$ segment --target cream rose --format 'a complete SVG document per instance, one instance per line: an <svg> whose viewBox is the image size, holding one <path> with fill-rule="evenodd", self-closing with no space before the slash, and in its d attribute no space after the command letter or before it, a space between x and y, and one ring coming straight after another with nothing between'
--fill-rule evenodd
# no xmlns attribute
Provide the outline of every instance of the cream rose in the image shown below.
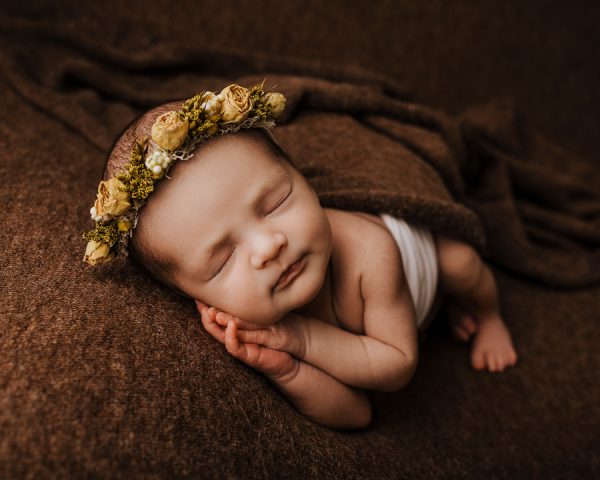
<svg viewBox="0 0 600 480"><path fill-rule="evenodd" d="M97 198L93 208L97 216L102 217L103 221L108 221L114 217L122 215L130 209L131 205L129 202L130 197L130 193L122 190L125 186L118 178L114 177L107 181L101 181L98 188Z"/></svg>
<svg viewBox="0 0 600 480"><path fill-rule="evenodd" d="M232 84L224 88L219 96L222 96L223 100L221 114L221 120L224 122L238 122L245 119L253 106L250 100L250 91L242 86L236 84Z"/></svg>
<svg viewBox="0 0 600 480"><path fill-rule="evenodd" d="M94 266L105 263L109 263L115 258L116 254L114 251L110 251L109 244L97 242L93 240L90 240L87 245L85 254L83 260L87 263Z"/></svg>
<svg viewBox="0 0 600 480"><path fill-rule="evenodd" d="M151 134L152 139L162 148L168 151L172 151L175 150L181 146L188 132L189 127L187 117L183 121L178 118L177 112L173 111L169 111L158 116L152 127Z"/></svg>
<svg viewBox="0 0 600 480"><path fill-rule="evenodd" d="M266 93L263 97L264 102L272 107L272 114L273 118L278 118L282 113L285 108L286 100L282 94L274 92Z"/></svg>

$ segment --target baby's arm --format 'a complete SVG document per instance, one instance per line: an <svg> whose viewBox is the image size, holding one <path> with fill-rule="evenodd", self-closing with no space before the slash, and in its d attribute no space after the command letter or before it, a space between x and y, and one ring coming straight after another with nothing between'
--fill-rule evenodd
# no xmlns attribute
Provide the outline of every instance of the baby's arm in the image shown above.
<svg viewBox="0 0 600 480"><path fill-rule="evenodd" d="M293 357L289 353L251 343L239 343L238 332L234 317L228 315L227 328L223 329L210 315L207 308L203 306L200 310L204 327L212 336L225 345L230 354L264 374L284 395L298 411L319 424L338 429L353 429L366 427L370 423L371 409L368 398L364 392L347 386L321 370ZM210 313L215 314L214 307Z"/></svg>
<svg viewBox="0 0 600 480"><path fill-rule="evenodd" d="M283 321L297 324L293 329L283 325L279 325L260 330L239 330L238 336L243 342L256 343L284 351L328 373L340 381L350 386L385 391L395 391L403 387L411 378L415 370L417 354L416 349L396 346L392 343L400 344L395 332L390 332L388 343L367 335L357 335L315 318L287 314ZM396 316L388 320L400 323ZM410 331L403 334L410 338Z"/></svg>

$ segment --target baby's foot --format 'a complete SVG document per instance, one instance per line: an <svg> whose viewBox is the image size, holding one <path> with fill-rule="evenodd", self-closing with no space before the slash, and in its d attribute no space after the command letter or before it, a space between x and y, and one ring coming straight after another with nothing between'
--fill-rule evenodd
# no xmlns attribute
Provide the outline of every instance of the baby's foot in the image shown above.
<svg viewBox="0 0 600 480"><path fill-rule="evenodd" d="M480 370L486 368L491 372L502 371L508 366L516 365L517 355L513 346L510 334L500 316L494 315L481 320L478 326L478 331L474 338L471 355L471 361L473 368Z"/></svg>
<svg viewBox="0 0 600 480"><path fill-rule="evenodd" d="M447 312L450 322L454 338L459 341L466 343L477 330L477 322L469 312L450 302L447 307Z"/></svg>

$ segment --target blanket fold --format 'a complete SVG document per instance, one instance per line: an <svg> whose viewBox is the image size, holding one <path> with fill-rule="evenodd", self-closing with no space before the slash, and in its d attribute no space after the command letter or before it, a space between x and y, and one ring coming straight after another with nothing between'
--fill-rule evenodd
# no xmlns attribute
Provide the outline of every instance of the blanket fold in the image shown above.
<svg viewBox="0 0 600 480"><path fill-rule="evenodd" d="M513 102L501 98L469 109L455 118L443 112L403 99L400 86L365 73L351 78L326 79L302 74L274 74L259 56L244 58L244 68L261 73L240 76L238 63L219 62L219 76L185 68L191 53L180 49L180 59L170 58L171 68L153 76L157 60L147 55L127 66L106 46L93 56L88 48L67 47L44 31L47 38L43 59L34 72L22 66L15 58L8 60L7 78L20 95L84 135L89 141L106 153L120 130L144 109L163 102L185 98L203 89L219 89L231 82L250 84L267 79L265 88L275 87L287 97L287 107L275 132L315 188L324 206L375 212L383 210L469 242L478 247L490 262L530 279L559 287L578 287L597 283L600 278L599 192L591 187L598 172L582 172L585 165L538 136L527 127ZM195 55L205 61L211 58L210 52L199 50Z"/></svg>

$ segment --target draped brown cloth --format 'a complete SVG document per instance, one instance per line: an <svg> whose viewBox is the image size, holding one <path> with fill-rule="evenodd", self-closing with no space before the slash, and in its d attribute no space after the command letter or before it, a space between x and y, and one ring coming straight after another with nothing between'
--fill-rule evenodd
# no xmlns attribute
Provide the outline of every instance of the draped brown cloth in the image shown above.
<svg viewBox="0 0 600 480"><path fill-rule="evenodd" d="M586 479L600 472L598 371L600 267L600 168L535 131L515 99L499 96L452 114L414 99L399 77L324 60L279 56L250 49L219 49L219 42L196 41L199 31L166 35L174 20L159 3L140 10L117 3L102 11L90 6L72 18L40 2L27 11L14 1L0 19L0 119L2 224L0 330L0 478L482 478L566 478L574 472ZM478 373L469 367L467 347L452 342L443 315L434 322L423 346L418 370L409 387L392 394L373 393L374 420L365 431L342 433L314 424L296 412L266 379L234 359L202 329L196 309L139 271L118 263L95 269L81 262L86 245L80 234L93 226L89 215L106 156L115 138L131 120L155 105L236 83L247 86L264 80L287 97L286 111L273 132L318 193L323 206L376 213L385 211L474 244L493 268L498 281L503 313L520 356L518 365L502 374ZM210 11L225 24L242 19L238 5ZM260 17L246 27L248 33L265 30L274 17ZM212 21L207 8L189 3L197 18ZM290 5L279 14L296 12Z"/></svg>

